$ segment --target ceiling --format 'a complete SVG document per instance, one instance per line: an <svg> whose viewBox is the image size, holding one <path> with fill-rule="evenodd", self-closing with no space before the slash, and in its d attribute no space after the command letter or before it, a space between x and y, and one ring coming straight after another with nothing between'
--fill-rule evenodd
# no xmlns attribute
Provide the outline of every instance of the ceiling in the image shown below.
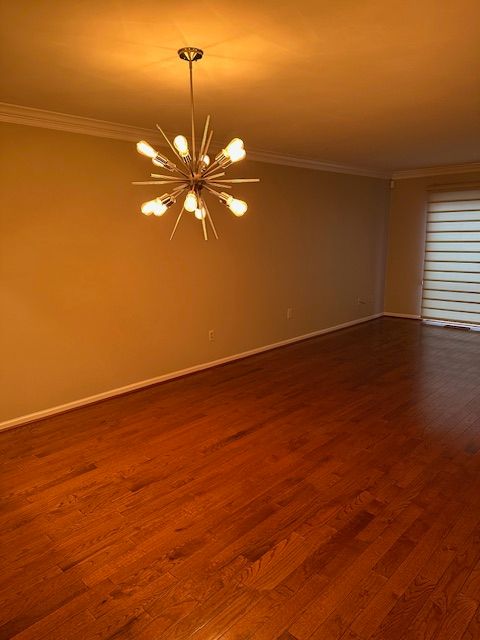
<svg viewBox="0 0 480 640"><path fill-rule="evenodd" d="M211 112L216 140L240 135L250 148L384 171L480 161L480 3L476 0L247 0L238 1L200 0L1 0L1 101L150 128L157 122L173 133L187 130L189 121L188 66L175 55L178 48L189 44L205 49L205 58L195 65L197 112L200 118Z"/></svg>

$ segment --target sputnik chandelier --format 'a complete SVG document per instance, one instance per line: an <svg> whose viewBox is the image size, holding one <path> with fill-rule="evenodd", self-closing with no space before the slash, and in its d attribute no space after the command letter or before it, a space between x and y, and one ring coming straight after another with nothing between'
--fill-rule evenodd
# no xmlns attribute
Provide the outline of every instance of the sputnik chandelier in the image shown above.
<svg viewBox="0 0 480 640"><path fill-rule="evenodd" d="M237 217L243 216L247 210L247 203L234 197L224 189L231 189L233 184L259 181L259 179L222 179L225 174L224 169L246 157L243 140L234 137L216 156L212 163L208 154L213 132L210 128L210 116L207 117L200 146L197 153L195 133L195 115L193 85L193 63L203 58L203 51L193 47L185 47L178 51L179 57L189 63L191 111L191 153L186 136L177 135L172 143L158 124L156 125L180 163L180 168L145 141L137 142L137 151L151 159L154 165L169 171L171 175L152 173L151 177L156 180L137 182L132 183L136 185L168 185L168 192L141 205L141 212L148 216L152 215L160 217L187 191L182 207L169 240L173 238L184 212L192 213L202 224L204 240L208 239L207 221L216 239L219 239L205 199L205 192L209 192L218 198Z"/></svg>

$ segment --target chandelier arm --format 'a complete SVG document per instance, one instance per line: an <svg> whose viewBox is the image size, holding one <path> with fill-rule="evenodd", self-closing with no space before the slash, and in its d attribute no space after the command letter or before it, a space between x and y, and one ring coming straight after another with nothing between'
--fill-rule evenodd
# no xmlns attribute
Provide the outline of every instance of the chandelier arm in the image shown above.
<svg viewBox="0 0 480 640"><path fill-rule="evenodd" d="M163 174L151 173L150 176L154 178L160 178L170 180L177 180L184 179L184 177L181 178L177 176L172 176Z"/></svg>
<svg viewBox="0 0 480 640"><path fill-rule="evenodd" d="M217 177L220 177L225 175L225 172L221 172L213 175L210 175L205 179L209 180L213 179Z"/></svg>
<svg viewBox="0 0 480 640"><path fill-rule="evenodd" d="M202 155L204 156L208 154L208 152L212 138L213 134L213 130L211 129L209 133L205 148Z"/></svg>
<svg viewBox="0 0 480 640"><path fill-rule="evenodd" d="M241 183L247 183L258 182L261 180L257 178L252 178L250 179L231 179L217 180L217 182L222 183L234 183L232 184Z"/></svg>
<svg viewBox="0 0 480 640"><path fill-rule="evenodd" d="M172 195L175 194L175 197L178 197L181 193L187 189L188 185L185 185L185 183L182 183L182 184L176 187L172 190Z"/></svg>
<svg viewBox="0 0 480 640"><path fill-rule="evenodd" d="M207 134L210 121L210 115L208 115L206 121L205 125L199 153L199 161L197 167L197 172L200 167L200 163L205 153L204 150Z"/></svg>
<svg viewBox="0 0 480 640"><path fill-rule="evenodd" d="M183 164L183 160L164 132L158 124L156 124L156 126L162 134L165 139L175 155ZM176 167L176 169L179 173L187 178L189 178L188 174L178 167Z"/></svg>
<svg viewBox="0 0 480 640"><path fill-rule="evenodd" d="M230 189L232 188L231 185L228 185L221 183L213 181L209 181L208 184L211 185L222 188Z"/></svg>
<svg viewBox="0 0 480 640"><path fill-rule="evenodd" d="M205 210L207 218L212 228L215 237L218 241L218 235L214 224L205 200L203 200L203 203Z"/></svg>
<svg viewBox="0 0 480 640"><path fill-rule="evenodd" d="M220 193L211 187L207 184L205 184L205 188L212 193L217 196L221 199L222 199L222 197Z"/></svg>
<svg viewBox="0 0 480 640"><path fill-rule="evenodd" d="M174 184L178 182L188 182L187 178L183 177L176 178L174 179L166 180L162 177L157 179L165 180L165 183L170 183ZM157 178L155 180L141 181L135 181L131 183L133 184L156 184Z"/></svg>
<svg viewBox="0 0 480 640"><path fill-rule="evenodd" d="M173 189L170 195L173 200L176 201L179 196L185 191L187 187L183 186L181 186L174 189Z"/></svg>
<svg viewBox="0 0 480 640"><path fill-rule="evenodd" d="M164 185L168 184L173 186L176 182L180 182L183 184L186 182L182 179L183 180L177 180L172 183L172 181L163 180L159 181L140 181L132 182L133 185Z"/></svg>
<svg viewBox="0 0 480 640"><path fill-rule="evenodd" d="M184 208L182 205L182 208L178 216L174 227L172 233L170 237L170 241L172 240L174 236L181 218L184 212Z"/></svg>
<svg viewBox="0 0 480 640"><path fill-rule="evenodd" d="M203 232L204 238L207 242L208 240L208 236L206 224L205 220L205 216L201 219Z"/></svg>
<svg viewBox="0 0 480 640"><path fill-rule="evenodd" d="M218 169L219 167L219 162L215 160L209 167L207 171L204 174L206 178L209 174L211 174L213 169Z"/></svg>

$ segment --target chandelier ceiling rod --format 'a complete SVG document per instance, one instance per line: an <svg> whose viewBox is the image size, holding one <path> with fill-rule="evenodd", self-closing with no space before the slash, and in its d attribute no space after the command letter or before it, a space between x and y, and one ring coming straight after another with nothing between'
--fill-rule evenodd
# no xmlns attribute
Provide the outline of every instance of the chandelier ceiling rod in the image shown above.
<svg viewBox="0 0 480 640"><path fill-rule="evenodd" d="M194 100L193 77L193 62L200 60L203 56L203 50L195 47L185 47L178 50L178 54L181 59L188 61L189 67L190 92L191 110L191 120L192 142L192 157L195 165L196 159L196 149L195 126L195 109Z"/></svg>
<svg viewBox="0 0 480 640"><path fill-rule="evenodd" d="M189 69L190 87L191 109L191 120L192 142L192 155L194 163L196 162L196 153L195 130L195 109L194 102L193 79L193 73L192 62L193 61L189 60Z"/></svg>

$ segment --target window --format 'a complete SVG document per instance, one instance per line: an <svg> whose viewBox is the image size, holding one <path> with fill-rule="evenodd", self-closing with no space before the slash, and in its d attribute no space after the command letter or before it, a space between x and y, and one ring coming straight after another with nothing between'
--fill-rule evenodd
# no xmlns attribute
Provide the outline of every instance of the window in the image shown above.
<svg viewBox="0 0 480 640"><path fill-rule="evenodd" d="M434 321L480 327L480 188L461 191L448 191L431 193L428 201L422 309L422 317Z"/></svg>

